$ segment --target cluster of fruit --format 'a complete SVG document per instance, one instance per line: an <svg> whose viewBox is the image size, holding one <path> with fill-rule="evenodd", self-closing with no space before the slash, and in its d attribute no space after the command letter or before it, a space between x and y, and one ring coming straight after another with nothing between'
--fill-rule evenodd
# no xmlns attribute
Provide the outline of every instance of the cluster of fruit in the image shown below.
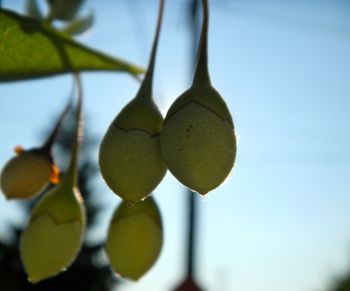
<svg viewBox="0 0 350 291"><path fill-rule="evenodd" d="M191 87L173 102L164 120L152 97L153 75L164 6L165 1L161 0L156 33L151 53L149 65L136 97L124 107L111 124L102 141L99 153L99 163L102 176L112 191L121 197L123 201L114 213L109 230L106 245L106 252L114 271L136 281L152 266L159 256L163 239L162 223L159 211L153 198L149 196L162 180L167 169L185 186L204 195L221 184L228 176L234 164L236 153L236 138L232 118L224 100L211 84L207 64L208 14L208 0L202 0L204 16L196 70ZM77 119L77 133L72 149L71 162L61 181L58 181L58 172L53 162L51 151L54 138L64 114L57 124L53 133L43 147L27 151L18 151L18 156L9 161L3 170L1 177L1 189L8 198L31 198L45 188L49 181L59 183L41 199L34 209L29 223L22 235L20 248L22 259L30 281L36 282L57 274L69 266L79 251L85 226L85 217L82 200L77 187L77 162L79 142L81 99L81 84L78 76L76 75L79 92Z"/></svg>
<svg viewBox="0 0 350 291"><path fill-rule="evenodd" d="M43 196L33 209L29 222L21 235L20 242L20 254L30 282L35 283L59 273L72 263L81 248L86 222L84 206L77 184L78 174L78 160L81 111L82 96L80 78L76 75L79 92L76 116L76 131L72 147L70 163L67 170L61 178L55 165L52 154L52 148L58 132L68 108L63 111L53 131L42 147L26 150L16 148L17 155L6 164L1 174L1 188L7 199L29 199L35 197L51 183L56 185Z"/></svg>

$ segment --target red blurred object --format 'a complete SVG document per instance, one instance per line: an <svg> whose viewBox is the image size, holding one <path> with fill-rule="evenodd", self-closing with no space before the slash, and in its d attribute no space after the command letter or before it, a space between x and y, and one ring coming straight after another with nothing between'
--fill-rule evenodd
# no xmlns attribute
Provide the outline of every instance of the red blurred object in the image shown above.
<svg viewBox="0 0 350 291"><path fill-rule="evenodd" d="M175 289L173 290L176 291L203 291L203 289L202 289L196 284L192 278L187 278L182 284Z"/></svg>

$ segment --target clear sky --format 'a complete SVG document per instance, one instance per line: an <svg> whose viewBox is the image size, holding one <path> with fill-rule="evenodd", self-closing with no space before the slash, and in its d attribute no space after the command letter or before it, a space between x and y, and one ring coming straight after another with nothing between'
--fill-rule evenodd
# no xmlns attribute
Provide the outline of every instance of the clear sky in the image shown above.
<svg viewBox="0 0 350 291"><path fill-rule="evenodd" d="M238 154L235 168L228 182L203 198L199 197L198 280L205 289L211 291L319 291L325 290L334 278L350 267L350 56L350 3L346 1L212 1L209 44L212 82L225 99L233 115L239 138ZM64 105L71 86L71 78L65 76L33 81L0 84L0 167L12 156L12 148L19 143L28 148L41 144L41 134ZM88 0L85 8L94 10L96 21L93 30L79 39L86 44L146 67L154 29L158 1L135 1ZM169 173L154 194L161 210L165 229L165 243L159 262L137 283L128 283L121 289L127 291L138 290L167 291L179 282L183 273L185 201L185 191ZM158 54L154 87L156 99L164 114L174 99L188 88L191 44L184 13L186 0L168 0ZM135 95L138 84L126 74L104 73L88 73L83 75L86 98L86 111L89 116L88 126L97 137L101 138L109 124L122 107ZM109 203L105 219L96 235L104 238L111 213L119 200L107 189L99 176L101 199ZM0 220L19 220L14 202L7 202L0 195ZM23 0L3 1L3 6L23 12ZM6 231L0 226L1 235Z"/></svg>

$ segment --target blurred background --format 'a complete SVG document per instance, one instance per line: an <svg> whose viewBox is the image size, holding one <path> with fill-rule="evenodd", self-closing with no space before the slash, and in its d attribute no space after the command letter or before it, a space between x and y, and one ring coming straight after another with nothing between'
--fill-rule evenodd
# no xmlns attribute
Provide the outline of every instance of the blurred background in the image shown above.
<svg viewBox="0 0 350 291"><path fill-rule="evenodd" d="M238 0L210 0L209 67L213 84L225 99L233 115L239 139L238 155L233 172L225 184L203 197L197 197L197 226L195 272L196 280L203 290L214 291L346 291L350 290L350 82L350 2L337 0L284 1ZM101 251L111 216L120 199L108 189L97 170L98 145L111 121L125 104L135 96L139 84L127 74L109 73L84 73L86 146L83 151L82 164L88 169L82 178L92 214L84 254L90 254L88 263L83 255L71 269L54 279L56 289L19 283L25 278L17 257L18 232L26 225L30 205L6 200L0 194L0 284L9 283L4 290L145 290L160 291L173 290L185 277L188 191L169 173L154 193L162 214L165 238L161 256L152 269L137 283L119 279L111 272ZM13 148L20 143L25 149L40 145L68 99L72 82L70 75L46 79L0 84L0 169L13 154ZM87 0L81 13L94 12L95 22L91 30L78 38L82 43L146 67L154 34L158 5L157 0ZM196 35L191 17L196 15L193 11L193 0L167 0L157 59L154 86L154 96L164 115L175 98L188 88L191 81ZM2 1L2 7L24 13L25 0ZM89 287L59 285L59 277L78 281L80 275ZM64 132L56 152L65 152ZM44 10L46 2L38 1Z"/></svg>

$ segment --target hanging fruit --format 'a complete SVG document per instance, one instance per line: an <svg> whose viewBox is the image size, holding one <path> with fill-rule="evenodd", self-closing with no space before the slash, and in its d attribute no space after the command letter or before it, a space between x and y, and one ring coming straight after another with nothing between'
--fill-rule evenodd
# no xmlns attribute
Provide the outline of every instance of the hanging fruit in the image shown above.
<svg viewBox="0 0 350 291"><path fill-rule="evenodd" d="M162 20L164 1L160 0L160 5L156 32L151 53L149 65L140 88L135 98L125 106L113 121L109 127L101 143L99 154L99 163L102 176L109 187L118 195L127 202L133 203L137 202L146 197L156 188L163 178L166 172L166 167L160 153L159 135L162 129L163 118L152 97L152 91L153 75L158 42Z"/></svg>
<svg viewBox="0 0 350 291"><path fill-rule="evenodd" d="M227 178L234 164L236 153L237 144L233 121L228 108L224 100L212 85L210 79L208 68L207 51L208 27L209 16L208 13L208 4L207 0L203 0L203 20L200 43L198 51L198 59L192 85L189 89L180 96L175 101L171 106L165 118L164 125L161 135L160 142L162 155L169 170L179 181L189 188L198 192L203 195L217 187Z"/></svg>
<svg viewBox="0 0 350 291"><path fill-rule="evenodd" d="M79 137L81 129L80 122L82 96L79 76L77 76L77 82L79 89L77 116L77 125L76 133L72 147L72 153L70 163L67 171L64 175L61 182L44 196L33 209L30 220L22 234L20 240L20 253L29 282L35 283L56 275L63 271L73 262L81 247L85 226L85 213L82 199L77 185L78 171L78 159Z"/></svg>
<svg viewBox="0 0 350 291"><path fill-rule="evenodd" d="M162 246L163 238L163 234L161 218L159 210L153 198L148 196L148 198L130 207L125 201L120 204L113 216L109 229L106 244L106 252L112 267L120 276L136 281L150 269L156 261L159 256Z"/></svg>
<svg viewBox="0 0 350 291"><path fill-rule="evenodd" d="M24 150L22 147L18 146L15 148L16 156L10 159L1 172L0 183L1 189L7 199L28 199L33 197L43 191L49 182L56 184L59 182L59 168L55 165L52 154L52 148L63 120L69 108L69 102L57 120L57 121L55 126L45 142L41 147L28 150Z"/></svg>

